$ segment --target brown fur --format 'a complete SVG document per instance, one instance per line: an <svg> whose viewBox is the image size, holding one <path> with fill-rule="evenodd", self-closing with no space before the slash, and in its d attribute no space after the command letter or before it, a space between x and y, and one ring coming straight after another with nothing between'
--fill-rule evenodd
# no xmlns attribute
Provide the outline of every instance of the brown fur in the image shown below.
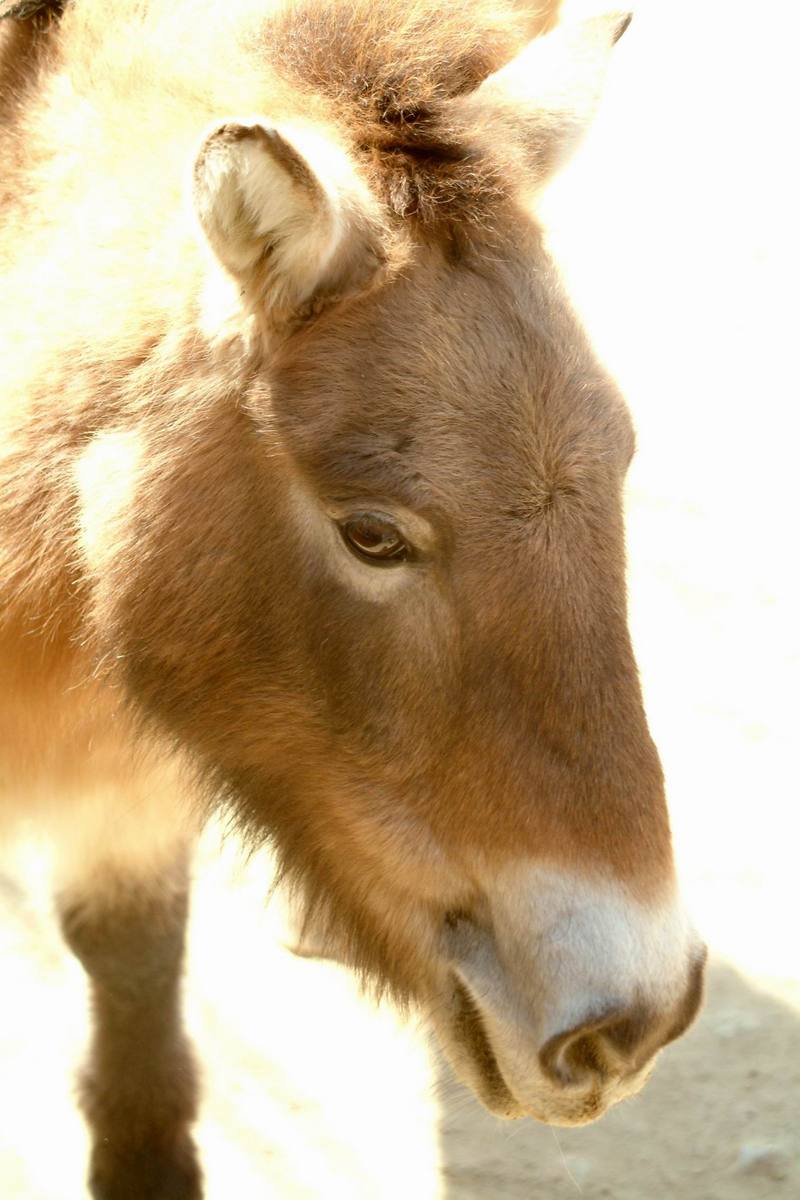
<svg viewBox="0 0 800 1200"><path fill-rule="evenodd" d="M629 417L570 310L523 198L550 161L551 114L531 125L486 117L474 90L555 16L496 1L313 0L282 5L76 0L37 47L16 45L2 79L6 122L0 134L0 178L4 179L0 267L5 277L0 351L5 381L0 410L0 650L6 695L0 725L14 798L60 782L76 798L102 757L104 787L117 796L141 768L193 788L194 806L229 804L251 837L274 840L286 875L303 893L311 921L331 934L355 967L400 998L430 998L441 975L441 924L454 910L482 922L491 873L520 856L615 880L645 902L670 890L673 864L659 761L647 730L626 623L621 488L634 443ZM207 287L219 279L188 206L192 166L207 128L252 114L314 121L341 145L370 201L368 263L355 242L323 290L279 321L262 305L275 265L271 247L240 286L247 304L208 324ZM435 531L398 603L369 600L329 569L329 544L315 541L323 505L401 506ZM276 134L270 152L317 204L324 196ZM72 880L70 894L109 892L120 849L85 882ZM150 895L155 867L144 850L128 886ZM481 1026L467 997L462 1024Z"/></svg>
<svg viewBox="0 0 800 1200"><path fill-rule="evenodd" d="M191 1200L200 1195L200 1173L189 1131L196 1110L197 1082L191 1050L181 1030L179 997L187 910L186 864L179 862L169 876L161 878L154 894L127 894L124 880L113 899L101 907L61 900L61 923L65 939L90 976L95 1025L91 1062L81 1081L83 1106L95 1136L90 1173L91 1193L106 1200L140 1200L144 1197L162 1197L166 1200Z"/></svg>

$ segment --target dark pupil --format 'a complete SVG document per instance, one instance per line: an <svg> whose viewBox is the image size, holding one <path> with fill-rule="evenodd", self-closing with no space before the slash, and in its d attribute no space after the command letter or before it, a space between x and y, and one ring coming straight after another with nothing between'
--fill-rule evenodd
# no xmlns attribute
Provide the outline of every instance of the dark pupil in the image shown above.
<svg viewBox="0 0 800 1200"><path fill-rule="evenodd" d="M346 538L357 551L372 558L388 559L405 557L406 545L393 527L383 522L368 518L360 518L346 524L344 530Z"/></svg>

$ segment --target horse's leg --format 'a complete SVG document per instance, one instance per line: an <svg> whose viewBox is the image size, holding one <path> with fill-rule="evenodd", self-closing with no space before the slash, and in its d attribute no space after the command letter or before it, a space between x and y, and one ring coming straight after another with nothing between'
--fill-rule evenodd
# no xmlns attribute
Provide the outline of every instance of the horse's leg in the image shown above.
<svg viewBox="0 0 800 1200"><path fill-rule="evenodd" d="M183 836L165 840L163 827L150 855L143 852L141 827L131 834L137 842L135 855L124 854L125 828L135 808L99 843L105 852L94 843L84 871L75 866L74 844L67 878L59 887L57 901L64 937L89 975L93 1012L93 1033L89 1058L81 1083L82 1106L92 1134L90 1189L96 1200L198 1200L202 1193L201 1178L190 1130L197 1106L197 1081L191 1048L181 1026L180 995L188 901L187 845Z"/></svg>

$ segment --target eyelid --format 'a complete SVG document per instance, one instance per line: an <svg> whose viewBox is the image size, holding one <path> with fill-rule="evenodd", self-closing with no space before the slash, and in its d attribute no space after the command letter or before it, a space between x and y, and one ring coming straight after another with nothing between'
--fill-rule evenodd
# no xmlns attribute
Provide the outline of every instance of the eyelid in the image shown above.
<svg viewBox="0 0 800 1200"><path fill-rule="evenodd" d="M397 528L399 534L408 544L414 555L431 553L436 545L437 540L435 532L430 523L418 514L407 509L380 499L330 498L325 506L329 517L337 524L362 516L383 520Z"/></svg>

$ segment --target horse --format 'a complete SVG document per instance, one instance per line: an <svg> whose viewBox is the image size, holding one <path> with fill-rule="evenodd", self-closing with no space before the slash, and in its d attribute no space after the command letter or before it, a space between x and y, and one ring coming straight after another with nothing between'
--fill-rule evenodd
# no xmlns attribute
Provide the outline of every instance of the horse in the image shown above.
<svg viewBox="0 0 800 1200"><path fill-rule="evenodd" d="M57 855L55 897L64 938L89 975L94 1029L80 1097L92 1136L89 1182L95 1198L200 1198L203 1178L190 1131L198 1102L197 1067L180 1016L190 846L209 814L225 812L254 846L270 842L317 945L332 947L368 985L426 1013L453 1068L494 1114L571 1126L592 1120L643 1085L661 1048L688 1028L701 1002L704 953L677 890L662 769L647 726L627 619L622 491L635 437L623 397L591 347L549 255L535 200L592 119L625 12L555 25L513 0L179 0L33 0L0 24L0 267L4 313L0 328L0 807L6 827L22 819L50 832Z"/></svg>

